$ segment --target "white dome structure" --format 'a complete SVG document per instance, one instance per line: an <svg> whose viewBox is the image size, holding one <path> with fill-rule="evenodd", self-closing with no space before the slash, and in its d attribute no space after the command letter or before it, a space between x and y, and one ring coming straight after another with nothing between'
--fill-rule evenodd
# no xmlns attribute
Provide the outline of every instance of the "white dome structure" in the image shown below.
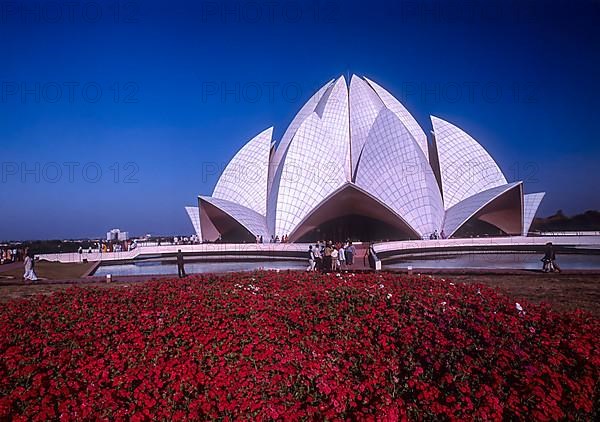
<svg viewBox="0 0 600 422"><path fill-rule="evenodd" d="M526 235L544 193L524 195L522 182L508 183L499 167L484 148L462 129L437 117L431 117L433 131L430 138L404 106L386 90L371 80L353 75L349 85L343 76L326 84L304 105L288 127L276 148L272 137L274 128L268 128L247 142L231 160L220 177L211 196L198 196L198 206L186 208L199 238L209 242L218 239L231 242L254 241L260 235L266 243L270 238L287 236L290 242L324 240L393 240L429 238L435 232L446 237L461 237L477 235Z"/></svg>

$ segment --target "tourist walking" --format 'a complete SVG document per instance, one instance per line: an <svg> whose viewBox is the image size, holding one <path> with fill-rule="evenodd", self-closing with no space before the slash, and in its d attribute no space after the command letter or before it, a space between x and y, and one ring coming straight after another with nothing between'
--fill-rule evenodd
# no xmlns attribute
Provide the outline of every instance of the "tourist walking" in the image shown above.
<svg viewBox="0 0 600 422"><path fill-rule="evenodd" d="M24 264L24 270L25 270L23 278L27 281L27 280L32 281L37 281L38 279L35 273L35 268L34 256L27 249Z"/></svg>
<svg viewBox="0 0 600 422"><path fill-rule="evenodd" d="M552 242L548 242L545 246L545 254L542 259L543 265L543 272L561 272L560 268L556 262L556 254Z"/></svg>
<svg viewBox="0 0 600 422"><path fill-rule="evenodd" d="M306 271L314 271L315 269L315 256L312 245L310 245L309 248L309 261L308 259L309 265Z"/></svg>
<svg viewBox="0 0 600 422"><path fill-rule="evenodd" d="M179 278L187 277L186 276L186 275L184 267L184 258L181 250L179 248L177 255L177 260L178 274Z"/></svg>

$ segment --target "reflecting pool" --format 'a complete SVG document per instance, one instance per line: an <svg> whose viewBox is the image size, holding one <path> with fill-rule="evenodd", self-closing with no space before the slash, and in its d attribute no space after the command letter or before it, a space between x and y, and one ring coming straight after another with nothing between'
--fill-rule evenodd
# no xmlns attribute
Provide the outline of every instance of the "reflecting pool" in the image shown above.
<svg viewBox="0 0 600 422"><path fill-rule="evenodd" d="M255 262L197 262L185 264L185 270L187 274L204 273L215 273L245 271L250 271L262 269L267 270L295 270L306 269L307 263L300 261L257 261ZM175 263L153 262L140 262L140 263L105 265L100 266L94 274L96 276L104 276L108 274L116 276L145 275L177 275L177 267Z"/></svg>
<svg viewBox="0 0 600 422"><path fill-rule="evenodd" d="M542 264L541 259L544 254L522 253L475 253L471 254L451 255L417 258L419 257L413 257L387 265L384 264L384 269L406 269L409 265L415 269L422 268L475 269L489 268L492 269L522 269L533 270L542 268ZM563 254L557 256L557 262L561 269L600 269L600 255L585 255Z"/></svg>

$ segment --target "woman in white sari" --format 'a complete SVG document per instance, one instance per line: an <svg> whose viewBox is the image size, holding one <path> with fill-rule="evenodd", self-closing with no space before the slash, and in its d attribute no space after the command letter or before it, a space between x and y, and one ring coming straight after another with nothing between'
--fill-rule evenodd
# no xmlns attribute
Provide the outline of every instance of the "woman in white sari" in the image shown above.
<svg viewBox="0 0 600 422"><path fill-rule="evenodd" d="M33 281L37 281L38 279L34 271L34 263L32 253L31 255L27 249L26 254L26 256L24 262L24 266L25 270L24 277L25 280Z"/></svg>

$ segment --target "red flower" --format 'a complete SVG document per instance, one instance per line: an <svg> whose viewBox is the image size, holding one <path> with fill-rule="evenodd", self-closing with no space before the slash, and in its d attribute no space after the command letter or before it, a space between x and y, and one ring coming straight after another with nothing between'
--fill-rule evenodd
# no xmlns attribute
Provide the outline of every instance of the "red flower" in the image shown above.
<svg viewBox="0 0 600 422"><path fill-rule="evenodd" d="M99 289L83 288L0 304L0 418L17 420L146 419L306 419L415 420L593 419L599 386L600 351L597 340L600 323L585 312L555 313L548 307L519 302L526 314L515 312L515 300L483 286L456 284L428 277L411 277L380 273L332 276L293 272L258 272L190 277L185 280L162 280L121 288Z"/></svg>

